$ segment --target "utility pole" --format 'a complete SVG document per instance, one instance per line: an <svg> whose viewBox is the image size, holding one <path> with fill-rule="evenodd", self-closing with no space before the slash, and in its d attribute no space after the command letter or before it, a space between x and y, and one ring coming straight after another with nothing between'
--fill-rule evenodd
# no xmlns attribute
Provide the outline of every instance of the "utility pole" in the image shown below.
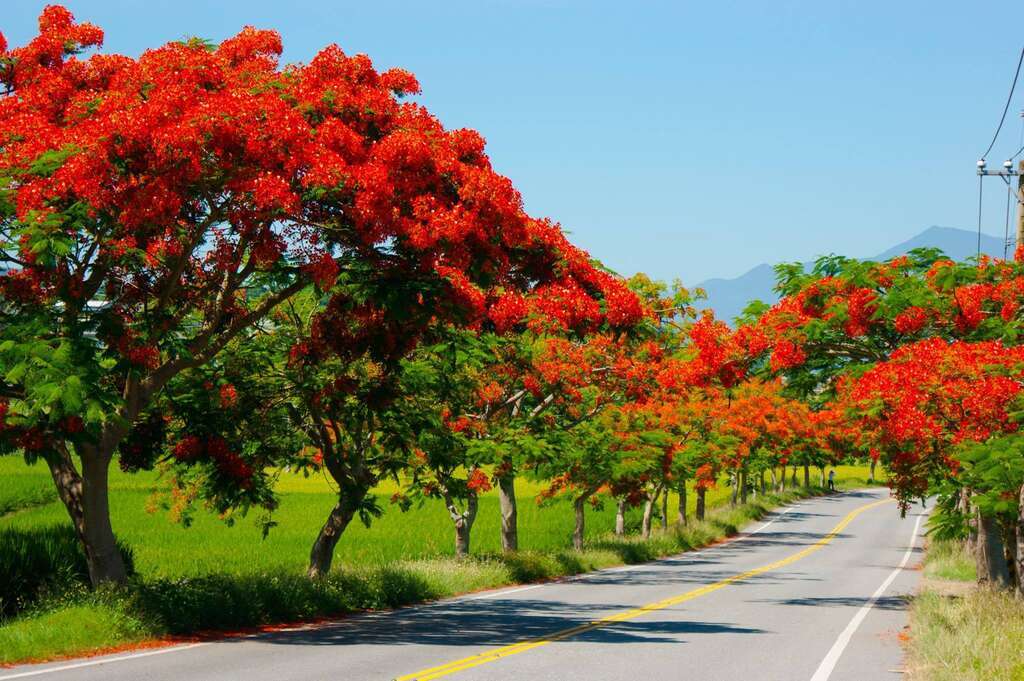
<svg viewBox="0 0 1024 681"><path fill-rule="evenodd" d="M977 163L977 173L981 181L988 176L999 176L1009 188L1014 177L1018 178L1017 197L1017 216L1016 245L1024 244L1024 174L1024 159L1018 163L1018 168L1014 169L1012 160L1007 159L1003 164L1001 170L988 170L986 161L983 157ZM981 233L981 213L982 209L981 198L981 188L979 184L978 244L980 257ZM1004 246L1005 251L1009 249L1009 239L1007 234L1007 240Z"/></svg>
<svg viewBox="0 0 1024 681"><path fill-rule="evenodd" d="M1017 174L1018 178L1017 201L1017 217L1016 244L1018 248L1024 243L1024 160L1021 160L1018 164Z"/></svg>

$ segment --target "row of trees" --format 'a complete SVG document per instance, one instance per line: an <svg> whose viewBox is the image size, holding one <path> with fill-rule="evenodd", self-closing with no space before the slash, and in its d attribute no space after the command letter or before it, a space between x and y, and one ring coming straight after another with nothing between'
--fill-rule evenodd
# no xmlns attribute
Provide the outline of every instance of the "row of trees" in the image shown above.
<svg viewBox="0 0 1024 681"><path fill-rule="evenodd" d="M880 264L825 257L808 273L797 265L779 268L779 304L751 306L735 330L694 308L689 292L637 277L626 283L568 242L557 224L527 215L512 184L493 170L475 131L447 129L408 96L419 91L415 78L403 70L376 71L368 58L328 46L307 65L279 67L280 36L250 28L216 46L199 40L171 43L133 58L83 51L101 44L102 31L48 6L35 39L13 50L0 41L0 320L0 451L45 461L82 543L95 584L127 577L110 522L108 472L114 460L127 471L161 467L181 490L176 498L221 510L275 507L274 481L281 471L322 469L337 483L338 497L312 544L309 574L329 571L338 539L356 516L368 523L383 510L371 491L385 478L398 479L403 489L390 502L402 507L439 498L450 515L458 553L467 553L481 493L497 488L504 550L518 549L516 477L544 480L547 498L570 497L577 518L574 545L582 546L587 505L609 497L620 509L642 505L645 535L672 490L679 494L678 522L685 522L688 482L702 516L705 490L726 476L736 498L786 485L788 466L810 485L812 470L854 455L884 462L903 508L920 496L939 493L943 532L971 537L983 579L1008 584L1024 580L1024 466L1018 432L1024 364L1018 339L1024 290L1023 259L956 264L928 250Z"/></svg>
<svg viewBox="0 0 1024 681"><path fill-rule="evenodd" d="M977 262L953 263L936 250L920 249L885 263L860 262L836 257L820 259L809 273L798 265L778 268L782 300L770 309L756 304L748 309L745 322L728 341L728 352L748 363L767 362L793 392L805 395L808 402L843 412L850 426L846 438L856 447L867 448L889 468L890 484L904 511L914 499L937 493L941 510L933 521L939 533L968 539L976 552L979 579L1024 591L1024 450L1019 425L1024 409L1024 348L1021 343L1021 307L1024 302L1024 246L1010 262L981 257Z"/></svg>
<svg viewBox="0 0 1024 681"><path fill-rule="evenodd" d="M378 73L367 58L329 46L306 65L279 67L279 35L250 28L216 46L198 39L167 44L134 58L84 51L102 44L102 31L51 5L40 16L38 37L13 50L0 38L0 293L0 451L46 462L85 552L94 584L127 578L110 521L108 475L114 460L127 471L160 467L170 473L183 503L202 502L219 511L275 506L274 479L283 470L323 468L337 484L338 498L312 545L309 574L328 571L338 538L356 515L368 522L382 510L370 490L389 476L405 485L392 501L404 508L425 498L441 498L451 518L459 554L467 552L480 494L495 485L501 498L503 547L517 549L515 478L523 473L549 482L548 496L571 495L577 515L576 546L582 546L585 505L601 493L644 507L645 534L659 499L694 478L699 495L727 470L745 496L749 479L798 460L819 462L822 455L807 409L771 380L739 384L742 371L705 351L729 330L707 318L695 323L688 293L639 279L628 285L568 242L557 225L527 215L511 182L493 171L476 132L445 129L428 111L404 98L420 89L413 75L398 69Z"/></svg>

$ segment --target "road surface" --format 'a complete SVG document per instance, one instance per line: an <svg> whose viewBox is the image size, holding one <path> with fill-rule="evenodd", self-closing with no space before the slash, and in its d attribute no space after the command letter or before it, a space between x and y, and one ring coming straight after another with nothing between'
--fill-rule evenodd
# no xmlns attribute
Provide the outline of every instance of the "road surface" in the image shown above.
<svg viewBox="0 0 1024 681"><path fill-rule="evenodd" d="M354 617L335 623L247 637L89 659L0 670L0 681L23 678L81 681L151 681L201 679L205 681L402 680L446 678L453 681L693 679L738 681L858 681L899 678L903 658L898 636L907 622L904 595L912 592L917 579L923 516L917 507L901 520L886 490L875 489L811 499L783 509L751 527L736 541L653 563L601 571L568 581L504 589L391 612Z"/></svg>

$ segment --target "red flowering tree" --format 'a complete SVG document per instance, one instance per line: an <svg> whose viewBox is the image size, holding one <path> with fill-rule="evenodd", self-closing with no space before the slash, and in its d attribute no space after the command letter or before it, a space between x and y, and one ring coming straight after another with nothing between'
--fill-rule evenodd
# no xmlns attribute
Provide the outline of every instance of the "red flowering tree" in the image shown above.
<svg viewBox="0 0 1024 681"><path fill-rule="evenodd" d="M0 371L4 445L46 460L85 550L94 583L124 580L125 572L108 516L107 471L114 453L179 374L209 364L229 343L255 327L281 304L311 285L326 292L339 284L311 334L312 350L349 356L383 343L396 355L416 342L415 332L435 316L469 323L490 313L499 318L520 314L519 289L541 291L537 305L582 316L602 309L612 320L631 315L630 293L567 243L556 225L528 218L511 183L491 170L479 134L465 130L447 131L424 108L400 99L419 90L414 77L401 69L378 73L365 55L347 56L336 45L324 49L308 64L279 68L280 38L276 33L248 28L216 47L200 40L170 43L134 58L98 53L82 59L80 53L103 42L100 28L76 22L66 9L49 6L40 17L40 34L25 46L9 50L0 38L0 76L6 91L0 102L0 265Z"/></svg>
<svg viewBox="0 0 1024 681"><path fill-rule="evenodd" d="M868 391L868 382L886 380L905 411L882 419L868 417L860 422L856 448L878 454L894 471L890 483L904 508L915 497L939 491L945 520L953 524L972 517L971 530L980 546L1000 543L985 491L968 486L954 455L958 439L973 441L1017 427L1005 403L979 393L995 383L1007 383L1007 366L991 356L994 375L989 375L989 365L976 359L992 352L991 342L1002 342L1000 354L1012 358L1018 346L1024 288L1024 250L1019 250L1011 262L982 257L978 262L954 263L935 250L921 249L885 263L862 262L833 257L820 259L810 274L798 266L779 267L779 289L785 297L775 306L747 318L748 323L737 331L737 342L746 345L753 365L761 364L786 377L787 389L798 392L818 406L834 397L847 376L868 372L854 382L855 390ZM1005 452L1013 448L972 446L975 469L989 468L979 458L984 451ZM871 407L861 400L855 410L876 417L881 403L897 410L897 405L886 400ZM937 429L924 440L908 436L922 423ZM948 401L948 390L964 390L957 397L970 409L953 408ZM965 380L955 379L948 366L955 354L965 365L956 369ZM982 505L970 514L964 512L975 498ZM979 562L979 575L989 570ZM943 350L947 341L960 341ZM1010 387L1004 398L1016 394ZM1004 527L1003 539L1011 538Z"/></svg>
<svg viewBox="0 0 1024 681"><path fill-rule="evenodd" d="M1024 265L1017 261L995 261L984 256L978 263L954 263L935 249L920 249L883 263L859 261L833 256L820 259L809 273L801 265L779 266L777 290L784 296L777 304L756 314L751 313L732 339L755 366L759 364L786 377L788 390L819 400L831 398L837 377L852 368L869 366L888 357L898 348L924 338L976 340L1002 340L1015 344L1024 295Z"/></svg>
<svg viewBox="0 0 1024 681"><path fill-rule="evenodd" d="M986 536L990 529L999 533L1006 553L1000 566L979 560L979 576L985 578L1001 572L1011 576L1014 571L1006 569L1019 549L1015 535L1018 519L1017 502L1024 480L1017 476L962 476L961 459L967 445L1017 433L1019 426L1016 414L1024 387L1024 347L1008 347L997 341L949 342L939 339L929 339L907 345L854 380L845 382L840 398L860 416L865 432L874 434L876 445L890 470L890 483L904 511L911 501L938 489L954 499L966 493L987 496L976 529ZM968 447L973 470L986 470L986 448ZM1009 502L1004 508L990 502L998 498Z"/></svg>

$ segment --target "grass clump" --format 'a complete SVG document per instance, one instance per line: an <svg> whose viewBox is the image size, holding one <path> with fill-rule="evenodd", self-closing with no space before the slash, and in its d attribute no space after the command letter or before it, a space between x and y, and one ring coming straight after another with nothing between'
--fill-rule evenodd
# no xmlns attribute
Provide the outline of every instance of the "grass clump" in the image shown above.
<svg viewBox="0 0 1024 681"><path fill-rule="evenodd" d="M12 617L41 599L83 589L89 582L87 563L74 531L70 526L49 526L24 530L0 528L0 596L0 621ZM123 545L119 545L130 572L133 565L131 550Z"/></svg>
<svg viewBox="0 0 1024 681"><path fill-rule="evenodd" d="M976 581L976 573L975 562L964 542L954 541L930 541L924 563L924 575L930 578L950 581L971 582Z"/></svg>
<svg viewBox="0 0 1024 681"><path fill-rule="evenodd" d="M915 597L911 610L911 641L908 649L910 678L916 681L991 681L997 679L1009 681L1024 681L1024 606L1011 594L978 587L959 597L945 596L935 591L926 591Z"/></svg>
<svg viewBox="0 0 1024 681"><path fill-rule="evenodd" d="M140 641L154 636L154 629L131 612L122 601L106 602L98 598L83 597L81 601L58 608L31 613L0 627L0 665L33 659L47 659Z"/></svg>

